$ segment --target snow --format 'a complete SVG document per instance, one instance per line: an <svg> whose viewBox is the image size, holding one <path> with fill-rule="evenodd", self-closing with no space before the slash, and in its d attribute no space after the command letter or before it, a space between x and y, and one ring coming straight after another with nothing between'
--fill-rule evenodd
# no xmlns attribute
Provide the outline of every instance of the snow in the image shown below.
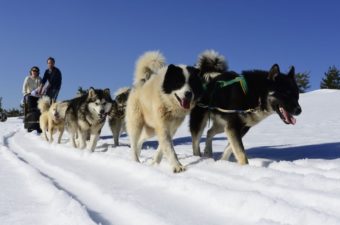
<svg viewBox="0 0 340 225"><path fill-rule="evenodd" d="M224 224L242 225L252 224L275 225L282 224L301 225L340 224L340 115L337 111L340 105L340 91L332 90L318 90L301 95L300 101L303 112L297 119L297 124L293 126L285 125L276 114L272 116L253 128L243 139L251 165L241 166L235 163L192 156L191 141L187 120L181 126L174 138L175 149L181 162L187 167L187 171L179 174L173 174L166 159L157 166L149 165L157 144L155 139L145 142L141 157L141 165L132 161L128 137L122 134L120 147L113 147L113 140L109 128L105 125L95 153L74 149L68 141L68 134L64 135L61 145L48 143L35 133L28 133L23 129L22 118L10 118L6 123L0 123L0 224L23 225L63 225L86 224L117 225L138 224L142 225L199 224L211 225ZM213 145L215 159L219 157L227 142L225 135L221 134L215 137ZM204 136L200 148L204 149Z"/></svg>

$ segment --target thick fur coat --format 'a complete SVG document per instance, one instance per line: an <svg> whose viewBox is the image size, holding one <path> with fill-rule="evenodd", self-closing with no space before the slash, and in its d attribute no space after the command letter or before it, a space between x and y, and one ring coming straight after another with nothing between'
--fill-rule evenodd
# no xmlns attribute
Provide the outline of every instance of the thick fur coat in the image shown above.
<svg viewBox="0 0 340 225"><path fill-rule="evenodd" d="M45 137L45 139L51 143L53 142L53 136L57 131L59 132L58 143L60 143L64 131L65 119L65 113L68 106L68 102L51 102L51 99L47 96L43 96L45 97L40 98L38 102L38 107L41 113L39 120L40 127ZM49 133L49 139L48 137L47 133Z"/></svg>
<svg viewBox="0 0 340 225"><path fill-rule="evenodd" d="M82 149L86 148L86 141L89 134L90 134L90 144L89 148L92 152L95 150L100 133L103 126L105 122L107 115L111 109L112 105L112 101L109 88L105 90L90 88L87 93L81 96L68 101L69 105L66 111L66 115L65 120L67 131L70 133L73 146ZM77 137L79 142L77 145L76 141Z"/></svg>
<svg viewBox="0 0 340 225"><path fill-rule="evenodd" d="M109 114L108 115L108 122L113 135L114 143L115 147L119 145L119 137L122 132L126 130L125 125L125 113L127 101L129 94L131 89L126 87L125 88L121 88L117 90L115 94L115 98L113 101L111 110Z"/></svg>
<svg viewBox="0 0 340 225"><path fill-rule="evenodd" d="M208 130L204 155L212 157L212 141L214 136L219 133L225 132L229 143L221 158L227 160L232 152L239 164L247 164L248 161L242 141L242 137L248 132L250 128L258 123L270 115L276 112L285 124L295 124L296 120L293 116L301 114L301 108L298 102L299 98L299 93L295 78L295 72L293 66L287 74L281 73L278 65L274 64L269 71L262 71L258 70L248 71L244 71L240 75L231 71L227 71L227 67L223 57L216 52L212 51L205 51L199 58L197 64L201 72L201 76L205 84L205 91L198 105L192 111L190 117L190 129L193 141L193 154L200 156L201 154L199 146L200 138L209 118L212 120L212 127ZM244 83L238 82L228 85L220 85L241 77Z"/></svg>
<svg viewBox="0 0 340 225"><path fill-rule="evenodd" d="M134 82L134 86L131 91L127 102L126 113L126 126L130 141L134 160L139 162L139 157L144 140L157 135L159 145L153 159L154 164L159 164L164 154L167 157L174 172L182 172L185 168L178 160L172 141L173 136L185 117L195 105L202 92L202 85L198 75L199 71L193 67L182 65L172 65L167 66L164 58L160 52L156 51L152 52L147 52L139 58L136 64L136 68Z"/></svg>

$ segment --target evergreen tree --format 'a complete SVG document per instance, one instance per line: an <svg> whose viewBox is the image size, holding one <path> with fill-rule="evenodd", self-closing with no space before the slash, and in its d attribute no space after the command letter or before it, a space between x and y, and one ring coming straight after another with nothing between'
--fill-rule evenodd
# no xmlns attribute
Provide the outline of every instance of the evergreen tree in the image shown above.
<svg viewBox="0 0 340 225"><path fill-rule="evenodd" d="M340 71L333 65L331 68L330 66L328 70L325 74L325 76L322 80L320 86L321 89L340 89Z"/></svg>
<svg viewBox="0 0 340 225"><path fill-rule="evenodd" d="M298 73L295 75L297 84L299 89L300 94L301 93L305 93L308 88L309 90L310 86L310 81L309 81L310 79L309 72L305 72L303 73Z"/></svg>
<svg viewBox="0 0 340 225"><path fill-rule="evenodd" d="M87 90L85 90L80 86L77 91L76 96L78 97L83 95L87 93Z"/></svg>
<svg viewBox="0 0 340 225"><path fill-rule="evenodd" d="M15 117L22 116L22 114L20 110L21 109L13 108L11 109L5 111L5 112L7 115L7 117Z"/></svg>
<svg viewBox="0 0 340 225"><path fill-rule="evenodd" d="M2 106L2 97L0 97L0 112L2 112L3 111Z"/></svg>

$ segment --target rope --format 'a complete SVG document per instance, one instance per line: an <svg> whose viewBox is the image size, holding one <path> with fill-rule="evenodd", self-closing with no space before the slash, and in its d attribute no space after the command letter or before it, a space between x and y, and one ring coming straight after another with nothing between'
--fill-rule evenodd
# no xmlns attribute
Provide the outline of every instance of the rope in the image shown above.
<svg viewBox="0 0 340 225"><path fill-rule="evenodd" d="M209 110L215 110L219 111L223 113L231 113L229 114L236 113L242 113L240 114L250 113L256 111L255 107L254 109L240 110L233 110L223 109L219 107L212 107L199 103L198 102L197 106L203 108L205 108Z"/></svg>

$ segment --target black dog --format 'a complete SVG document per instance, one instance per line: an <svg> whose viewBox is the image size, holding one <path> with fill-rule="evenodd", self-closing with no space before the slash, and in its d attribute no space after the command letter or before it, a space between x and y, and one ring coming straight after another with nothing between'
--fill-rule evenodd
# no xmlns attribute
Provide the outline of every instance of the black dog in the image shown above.
<svg viewBox="0 0 340 225"><path fill-rule="evenodd" d="M212 51L207 51L200 56L197 65L201 71L201 76L205 83L205 92L198 105L192 111L190 115L190 129L193 141L193 155L201 156L199 145L200 138L209 118L212 120L212 126L207 133L206 146L204 152L205 156L212 157L212 140L215 135L224 131L226 133L229 143L224 152L221 159L227 160L232 152L240 164L247 164L248 161L242 141L242 137L247 133L250 128L258 123L271 114L276 112L285 124L295 124L295 118L292 116L301 114L301 108L298 102L299 98L299 93L295 78L295 72L293 66L287 75L281 73L278 65L275 63L269 71L263 71L257 70L244 72L240 75L234 72L225 71L227 67L223 57Z"/></svg>

